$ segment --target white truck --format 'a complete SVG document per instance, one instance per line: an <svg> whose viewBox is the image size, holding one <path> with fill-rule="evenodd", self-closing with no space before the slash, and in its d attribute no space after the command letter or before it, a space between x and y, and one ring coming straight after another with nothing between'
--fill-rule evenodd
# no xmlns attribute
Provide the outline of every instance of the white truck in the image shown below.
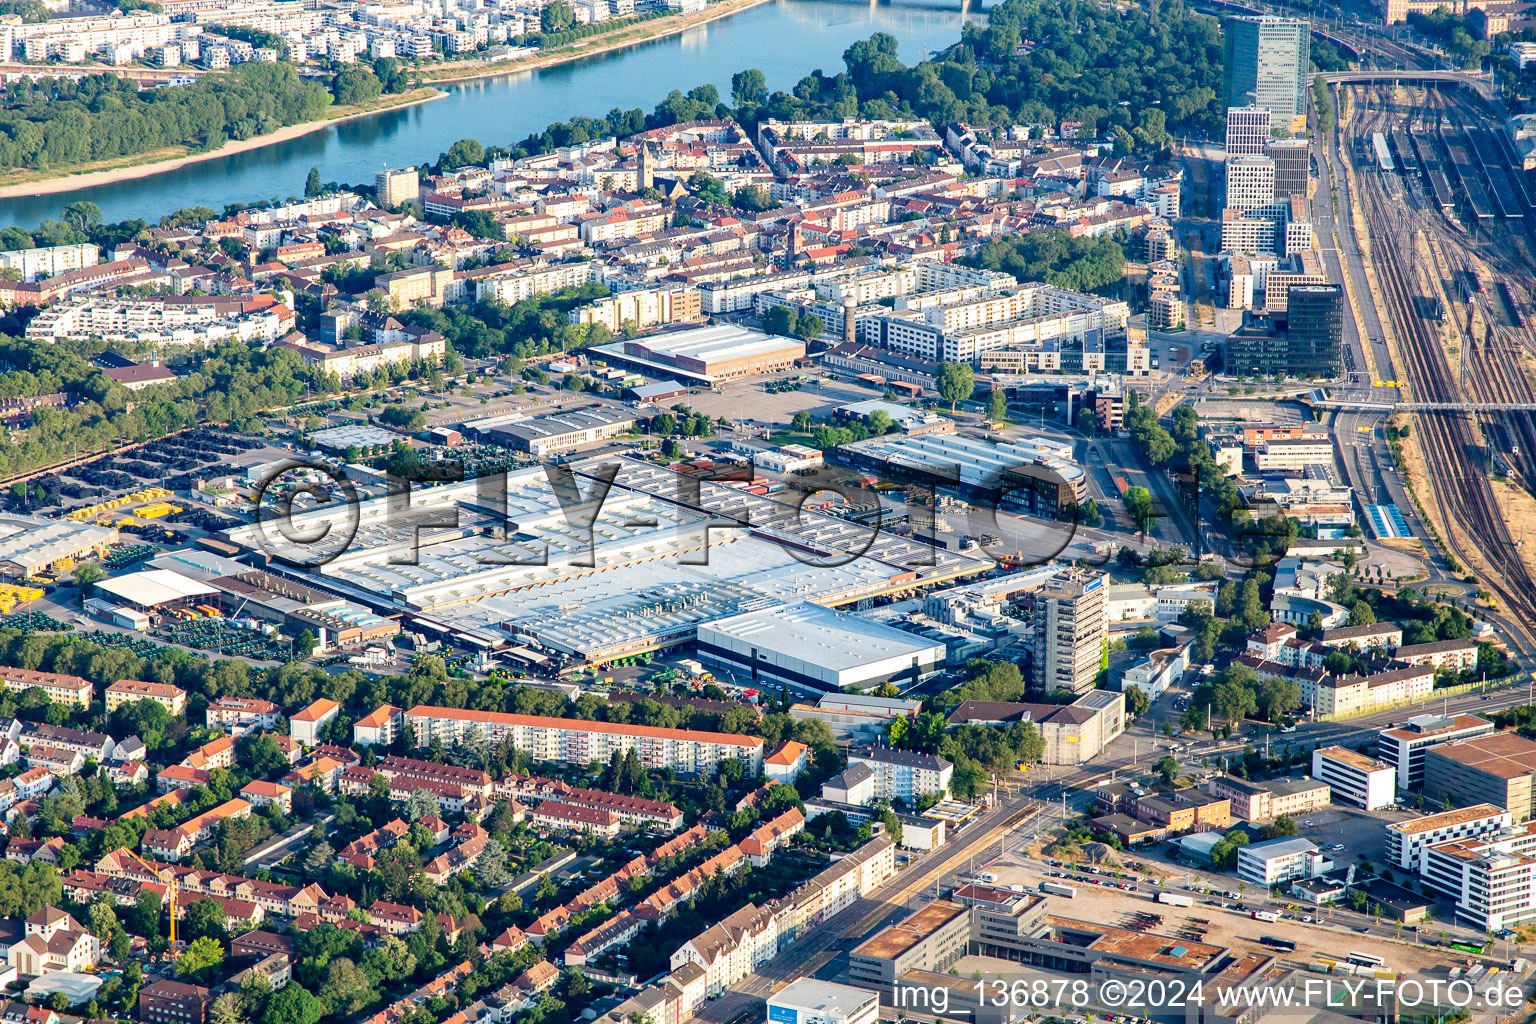
<svg viewBox="0 0 1536 1024"><path fill-rule="evenodd" d="M1159 892L1156 898L1157 902L1162 904L1181 907L1193 907L1193 897L1165 892Z"/></svg>

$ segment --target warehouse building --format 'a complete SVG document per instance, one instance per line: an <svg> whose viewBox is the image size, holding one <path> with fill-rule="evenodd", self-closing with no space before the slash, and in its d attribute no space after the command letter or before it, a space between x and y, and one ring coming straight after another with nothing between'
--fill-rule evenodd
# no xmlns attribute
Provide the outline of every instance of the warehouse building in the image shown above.
<svg viewBox="0 0 1536 1024"><path fill-rule="evenodd" d="M754 683L787 684L797 690L813 694L834 693L850 687L868 691L890 680L903 690L944 667L946 646L848 613L836 611L807 601L734 616L700 626L698 633L698 656L707 663L748 676Z"/></svg>
<svg viewBox="0 0 1536 1024"><path fill-rule="evenodd" d="M221 598L220 590L171 570L153 569L128 574L96 583L96 592L119 606L149 615L152 619L162 618L180 610L194 608L198 605L218 606Z"/></svg>
<svg viewBox="0 0 1536 1024"><path fill-rule="evenodd" d="M797 339L771 335L730 324L719 324L628 340L593 348L590 354L650 375L706 384L752 375L788 371L806 354L805 344Z"/></svg>
<svg viewBox="0 0 1536 1024"><path fill-rule="evenodd" d="M919 436L890 435L839 446L831 456L836 462L872 472L883 480L924 482L941 489L952 488L962 497L984 503L1001 499L1002 509L1048 518L1068 517L1085 497L1086 474L1072 459L1072 445L1043 438L1018 438L998 444L960 435L926 434Z"/></svg>
<svg viewBox="0 0 1536 1024"><path fill-rule="evenodd" d="M311 532L325 527L353 535L345 553L316 571L266 563L267 571L374 609L385 618L398 612L415 632L485 651L524 649L549 660L553 672L577 662L600 665L641 652L692 643L700 625L767 607L811 601L830 607L976 574L992 563L884 531L872 539L868 528L808 508L797 513L772 497L699 480L697 505L677 472L632 460L618 460L616 474L589 530L574 527L542 466L506 474L505 492L488 501L482 479L425 488L411 495L412 515L456 516L456 530L417 530L381 497L357 504L355 529L345 522L351 511L322 507L294 515L294 529ZM232 528L228 535L261 562L268 557L260 528L252 525ZM706 509L738 509L752 525L750 530L721 528ZM583 495L593 493L589 474L601 472L600 463L573 463Z"/></svg>
<svg viewBox="0 0 1536 1024"><path fill-rule="evenodd" d="M18 514L0 514L0 577L20 578L37 576L63 561L77 561L90 556L102 556L119 538L118 530L112 528Z"/></svg>
<svg viewBox="0 0 1536 1024"><path fill-rule="evenodd" d="M555 415L496 425L474 430L480 439L488 443L501 445L539 457L572 451L632 431L637 421L632 413L614 407L592 406Z"/></svg>

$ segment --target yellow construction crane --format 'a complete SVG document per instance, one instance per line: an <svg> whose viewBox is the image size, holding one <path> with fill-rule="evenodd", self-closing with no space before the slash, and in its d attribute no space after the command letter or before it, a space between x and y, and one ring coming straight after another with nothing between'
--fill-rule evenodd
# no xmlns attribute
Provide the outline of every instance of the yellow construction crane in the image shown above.
<svg viewBox="0 0 1536 1024"><path fill-rule="evenodd" d="M176 946L177 911L177 885L174 875L168 868L164 869L157 868L150 862L132 850L125 850L128 854L141 864L148 871L166 885L169 902L170 917L169 934L169 958L174 959L177 953Z"/></svg>

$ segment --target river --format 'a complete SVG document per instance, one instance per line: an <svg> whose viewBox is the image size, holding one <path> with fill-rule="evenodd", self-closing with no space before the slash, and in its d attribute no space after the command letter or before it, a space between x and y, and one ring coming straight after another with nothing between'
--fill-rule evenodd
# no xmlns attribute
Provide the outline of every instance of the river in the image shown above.
<svg viewBox="0 0 1536 1024"><path fill-rule="evenodd" d="M899 39L901 59L910 64L958 40L963 16L958 1L952 7L847 3L834 0L777 0L668 37L564 65L489 79L438 85L449 94L435 101L337 124L302 137L146 177L69 192L0 200L0 225L31 227L78 199L96 202L108 222L137 217L152 222L178 208L200 205L219 210L231 202L249 203L301 193L309 168L318 165L323 181L370 182L381 168L431 161L460 138L473 137L487 144L511 145L552 122L578 115L601 116L615 107L651 109L672 90L713 83L728 100L732 73L752 66L764 72L770 89L788 89L813 69L838 72L846 46L879 30Z"/></svg>

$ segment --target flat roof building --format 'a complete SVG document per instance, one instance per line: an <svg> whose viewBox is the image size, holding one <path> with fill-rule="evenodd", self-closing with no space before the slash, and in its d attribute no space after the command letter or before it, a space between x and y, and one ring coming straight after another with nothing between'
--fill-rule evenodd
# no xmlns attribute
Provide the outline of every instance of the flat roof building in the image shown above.
<svg viewBox="0 0 1536 1024"><path fill-rule="evenodd" d="M1490 803L1507 809L1516 825L1530 819L1533 813L1533 778L1536 774L1536 743L1512 732L1503 732L1434 747L1425 752L1424 794L1437 800L1449 797L1455 803Z"/></svg>
<svg viewBox="0 0 1536 1024"><path fill-rule="evenodd" d="M1406 791L1423 787L1425 752L1438 745L1490 734L1496 730L1492 721L1473 715L1449 715L1420 715L1410 718L1400 727L1381 730L1378 739L1377 756L1385 763L1393 766L1397 772L1397 785L1400 790ZM1400 658L1405 648L1400 647L1395 657Z"/></svg>
<svg viewBox="0 0 1536 1024"><path fill-rule="evenodd" d="M1315 877L1331 869L1333 865L1310 840L1298 837L1288 837L1241 847L1238 852L1237 875L1246 881L1266 887L1299 879Z"/></svg>
<svg viewBox="0 0 1536 1024"><path fill-rule="evenodd" d="M767 998L767 1020L773 1024L874 1024L879 1018L879 995L871 990L801 977Z"/></svg>
<svg viewBox="0 0 1536 1024"><path fill-rule="evenodd" d="M1408 820L1386 823L1386 855L1392 867L1412 872L1420 871L1422 851L1437 844L1468 838L1497 834L1512 825L1510 813L1494 804L1483 803Z"/></svg>
<svg viewBox="0 0 1536 1024"><path fill-rule="evenodd" d="M699 626L698 649L701 660L749 676L754 683L788 684L795 689L816 694L831 694L851 686L869 690L889 681L905 689L943 667L946 655L945 645L808 601L746 613Z"/></svg>
<svg viewBox="0 0 1536 1024"><path fill-rule="evenodd" d="M1329 784L1334 801L1350 803L1370 811L1390 806L1396 799L1396 781L1395 768L1342 746L1314 749L1312 757L1312 777Z"/></svg>
<svg viewBox="0 0 1536 1024"><path fill-rule="evenodd" d="M730 324L718 324L623 341L593 348L591 353L633 367L654 376L664 376L710 384L738 377L790 370L806 353L805 344L797 339L766 334Z"/></svg>

